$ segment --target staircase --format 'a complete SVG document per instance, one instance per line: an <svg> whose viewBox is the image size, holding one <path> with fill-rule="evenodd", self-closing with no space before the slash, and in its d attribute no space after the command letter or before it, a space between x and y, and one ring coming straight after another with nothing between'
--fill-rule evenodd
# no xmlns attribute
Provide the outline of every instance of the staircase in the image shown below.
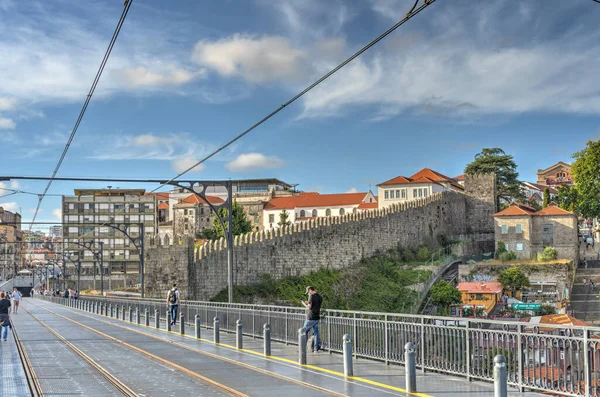
<svg viewBox="0 0 600 397"><path fill-rule="evenodd" d="M588 268L582 267L577 268L574 282L571 293L571 307L573 311L573 315L577 318L591 324L600 324L600 261L596 260L588 260ZM594 292L589 285L590 279L597 285ZM588 287L584 286L583 282L584 278L588 282Z"/></svg>

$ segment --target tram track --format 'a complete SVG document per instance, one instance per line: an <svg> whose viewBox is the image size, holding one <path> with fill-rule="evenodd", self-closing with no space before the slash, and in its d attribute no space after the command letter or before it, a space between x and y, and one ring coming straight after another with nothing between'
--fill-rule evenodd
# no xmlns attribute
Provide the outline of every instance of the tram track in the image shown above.
<svg viewBox="0 0 600 397"><path fill-rule="evenodd" d="M329 395L336 397L348 397L347 395L337 392L296 379L238 361L199 349L195 348L191 346L138 330L114 323L81 313L65 308L69 311L75 314L92 320L147 337L166 343L215 359L225 362L290 383ZM86 325L62 315L42 306L29 302L30 304L77 325L94 332L117 343L130 348L149 357L154 358L176 369L180 369L173 366L180 367L183 372L191 376L205 378L204 376L177 365L127 343L119 339L104 333ZM242 393L238 396L244 396Z"/></svg>
<svg viewBox="0 0 600 397"><path fill-rule="evenodd" d="M36 373L24 347L22 342L20 339L13 322L11 320L11 329L15 342L17 349L18 354L25 372L27 383L32 397L43 397L43 392Z"/></svg>
<svg viewBox="0 0 600 397"><path fill-rule="evenodd" d="M129 397L141 397L131 389L124 383L86 354L66 339L55 330L43 321L28 310L22 307L22 309L41 325L79 356L94 369L111 384L123 395ZM39 395L44 396L37 382L38 389L41 394ZM33 379L37 381L37 379L34 375ZM26 354L24 348L23 350Z"/></svg>

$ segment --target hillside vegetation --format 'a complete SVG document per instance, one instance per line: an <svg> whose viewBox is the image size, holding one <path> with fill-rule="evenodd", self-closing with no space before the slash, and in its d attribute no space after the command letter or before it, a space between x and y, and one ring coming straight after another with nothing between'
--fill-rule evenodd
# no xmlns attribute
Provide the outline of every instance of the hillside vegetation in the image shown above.
<svg viewBox="0 0 600 397"><path fill-rule="evenodd" d="M417 250L406 249L394 250L361 261L354 266L343 270L323 269L299 277L290 277L277 281L267 274L262 275L262 282L257 285L235 287L235 302L292 306L301 306L301 301L306 300L305 289L307 285L313 285L324 298L323 307L331 309L391 312L409 312L417 297L417 292L411 290L410 286L426 281L431 275L431 250L427 247L422 247ZM214 297L213 301L227 301L227 288ZM443 257L435 260L434 265L439 265L447 258Z"/></svg>

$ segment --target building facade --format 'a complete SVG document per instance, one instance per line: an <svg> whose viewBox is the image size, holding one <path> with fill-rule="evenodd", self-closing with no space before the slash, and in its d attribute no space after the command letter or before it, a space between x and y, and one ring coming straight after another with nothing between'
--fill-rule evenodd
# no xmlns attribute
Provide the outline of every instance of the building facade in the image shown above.
<svg viewBox="0 0 600 397"><path fill-rule="evenodd" d="M378 208L384 208L399 203L427 197L435 193L446 191L451 191L464 192L464 187L455 180L428 168L423 169L410 177L399 176L384 182L377 185L378 189Z"/></svg>
<svg viewBox="0 0 600 397"><path fill-rule="evenodd" d="M460 282L457 287L461 294L463 306L464 305L474 306L476 308L483 308L488 315L501 300L503 288L500 282Z"/></svg>
<svg viewBox="0 0 600 397"><path fill-rule="evenodd" d="M280 227L281 215L283 213L287 214L287 220L290 224L299 223L322 217L334 217L377 208L377 199L371 191L360 193L329 194L309 193L305 193L295 196L274 198L269 202L265 204L263 214L263 227L266 229L275 229Z"/></svg>
<svg viewBox="0 0 600 397"><path fill-rule="evenodd" d="M558 258L573 260L576 264L579 259L579 247L577 223L577 217L574 213L561 209L553 203L540 211L536 211L531 207L518 203L512 203L508 208L494 215L495 227L495 240L497 245L499 241L503 241L506 245L507 250L515 252L520 259L536 259L538 253L542 253L545 247L553 247L558 251Z"/></svg>
<svg viewBox="0 0 600 397"><path fill-rule="evenodd" d="M558 196L558 192L555 186L550 186L529 182L521 182L521 189L524 195L528 200L530 205L534 203L539 206L543 205L543 200L544 190L547 188L549 191L550 196L550 200L554 200Z"/></svg>
<svg viewBox="0 0 600 397"><path fill-rule="evenodd" d="M571 169L571 165L567 163L561 161L545 169L540 169L537 173L538 179L537 183L541 185L548 186L573 185L574 181L572 177Z"/></svg>
<svg viewBox="0 0 600 397"><path fill-rule="evenodd" d="M136 238L143 234L146 240L157 233L157 206L156 195L145 195L144 189L91 189L81 190L77 189L74 196L63 196L62 202L63 218L63 244L65 252L81 253L82 275L92 275L96 260L91 252L71 243L79 243L91 241L104 243L104 274L139 274L139 263L140 253L133 243L123 233L105 224L112 223L126 225L131 236ZM68 266L73 267L68 261Z"/></svg>
<svg viewBox="0 0 600 397"><path fill-rule="evenodd" d="M174 230L175 240L184 236L195 237L197 233L208 227L209 228L213 226L213 219L215 214L210 206L195 194L190 194L179 203L174 205ZM206 196L207 200L213 205L221 205L225 201L219 197L213 196Z"/></svg>

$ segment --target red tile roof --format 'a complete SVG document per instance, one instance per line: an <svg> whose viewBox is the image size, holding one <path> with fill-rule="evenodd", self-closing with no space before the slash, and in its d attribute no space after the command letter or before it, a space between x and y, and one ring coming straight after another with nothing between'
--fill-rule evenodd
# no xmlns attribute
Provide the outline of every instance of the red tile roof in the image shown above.
<svg viewBox="0 0 600 397"><path fill-rule="evenodd" d="M460 190L464 190L464 187L451 178L432 170L428 168L424 168L410 177L398 176L394 178L384 182L377 186L394 185L404 184L427 183L448 183Z"/></svg>
<svg viewBox="0 0 600 397"><path fill-rule="evenodd" d="M547 315L541 316L539 323L542 324L564 325L581 326L589 326L589 324L572 316L565 314L555 314L553 315Z"/></svg>
<svg viewBox="0 0 600 397"><path fill-rule="evenodd" d="M464 291L468 293L497 293L502 292L503 288L500 282L462 282L458 284L458 291Z"/></svg>
<svg viewBox="0 0 600 397"><path fill-rule="evenodd" d="M560 208L553 203L547 207L535 213L535 215L559 215L557 216L564 215L574 215L573 213Z"/></svg>
<svg viewBox="0 0 600 397"><path fill-rule="evenodd" d="M359 193L329 194L307 194L296 196L274 198L264 206L264 210L289 209L307 207L324 207L333 206L360 205L363 201L368 193L369 192L363 192Z"/></svg>
<svg viewBox="0 0 600 397"><path fill-rule="evenodd" d="M180 202L180 204L206 204L206 202L194 194L191 194L191 195L187 197ZM212 204L220 204L224 203L224 200L218 197L214 196L206 196L206 199Z"/></svg>
<svg viewBox="0 0 600 397"><path fill-rule="evenodd" d="M371 203L362 203L358 205L358 209L363 210L377 209L378 208L378 204L377 202L373 202Z"/></svg>
<svg viewBox="0 0 600 397"><path fill-rule="evenodd" d="M149 196L156 196L156 199L159 200L168 200L170 196L170 193L168 192L158 192L156 193L147 193L144 195Z"/></svg>
<svg viewBox="0 0 600 397"><path fill-rule="evenodd" d="M512 203L509 207L504 210L494 214L494 217L501 216L520 216L529 215L546 216L550 216L573 215L573 213L562 209L558 207L555 203L551 203L548 207L536 212L534 208L528 206L521 203Z"/></svg>
<svg viewBox="0 0 600 397"><path fill-rule="evenodd" d="M530 187L534 188L542 192L547 188L549 189L549 193L554 194L558 194L558 190L555 188L551 186L547 186L535 183L529 182L523 182L525 183L529 185L530 185Z"/></svg>
<svg viewBox="0 0 600 397"><path fill-rule="evenodd" d="M168 203L164 202L158 205L158 209L168 209L169 207Z"/></svg>
<svg viewBox="0 0 600 397"><path fill-rule="evenodd" d="M465 178L464 174L460 174L462 175L459 175L453 178L456 181L464 181L465 179Z"/></svg>

